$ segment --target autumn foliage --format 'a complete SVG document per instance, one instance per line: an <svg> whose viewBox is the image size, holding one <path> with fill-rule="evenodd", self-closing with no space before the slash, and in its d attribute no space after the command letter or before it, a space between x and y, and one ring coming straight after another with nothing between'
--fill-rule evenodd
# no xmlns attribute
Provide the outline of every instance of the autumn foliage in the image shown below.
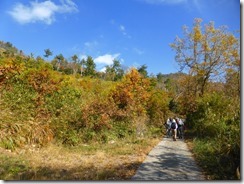
<svg viewBox="0 0 244 184"><path fill-rule="evenodd" d="M216 28L213 22L206 24L202 27L202 19L195 19L192 29L185 27L183 28L184 36L181 38L177 37L171 47L175 50L176 54L175 58L179 65L181 70L188 74L178 80L177 84L179 89L177 97L174 99L177 104L178 112L185 115L188 128L192 131L196 138L196 145L195 150L202 167L207 168L210 178L215 179L233 179L239 177L236 173L240 168L240 91L240 40L237 36L238 34L229 32L225 26ZM221 169L216 170L213 166Z"/></svg>
<svg viewBox="0 0 244 184"><path fill-rule="evenodd" d="M1 112L1 146L11 149L29 144L45 145L51 141L58 142L68 145L77 145L84 142L96 141L97 142L105 142L122 138L129 136L136 136L139 126L147 127L152 126L149 122L149 102L152 95L152 91L150 85L150 80L144 77L134 68L128 71L120 81L108 81L96 77L92 78L89 76L66 75L58 71L47 62L39 57L35 58L27 56L21 56L17 54L12 54L8 55L1 53L0 62L1 76L1 99L0 104ZM163 125L162 117L157 116L161 123L158 127ZM158 103L168 96L153 102ZM167 110L167 104L164 105Z"/></svg>
<svg viewBox="0 0 244 184"><path fill-rule="evenodd" d="M213 22L202 26L202 19L195 19L192 29L183 27L184 36L181 38L177 37L171 46L176 53L176 61L179 65L181 73L169 75L148 76L144 64L140 69L132 68L126 71L122 70L119 61L114 61L113 66L107 66L105 73L97 72L92 57L79 61L76 55L72 56L72 61L68 62L61 54L56 56L53 60L49 62L40 57L26 56L8 43L9 49L0 50L0 147L13 150L17 147L23 147L27 145L36 145L40 147L50 143L72 146L93 142L106 144L110 141L114 141L129 138L135 141L156 136L161 136L164 132L164 124L169 116L179 116L186 119L187 134L192 135L196 144L193 150L201 165L213 179L236 179L235 171L240 165L240 74L240 40L233 34L227 31L226 27L216 28ZM220 170L206 170L215 166L221 168ZM7 44L1 41L1 45Z"/></svg>

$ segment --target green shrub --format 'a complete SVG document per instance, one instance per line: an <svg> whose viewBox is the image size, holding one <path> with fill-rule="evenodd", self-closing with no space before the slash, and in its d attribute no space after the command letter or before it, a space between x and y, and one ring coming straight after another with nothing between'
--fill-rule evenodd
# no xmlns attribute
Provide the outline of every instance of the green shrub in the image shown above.
<svg viewBox="0 0 244 184"><path fill-rule="evenodd" d="M203 168L205 168L212 179L237 179L236 174L236 170L240 165L240 118L238 106L234 109L232 105L232 99L226 97L222 94L213 93L206 95L197 102L198 107L196 111L192 113L187 115L187 127L193 130L196 136L194 146L194 151L196 154L198 160L201 164Z"/></svg>

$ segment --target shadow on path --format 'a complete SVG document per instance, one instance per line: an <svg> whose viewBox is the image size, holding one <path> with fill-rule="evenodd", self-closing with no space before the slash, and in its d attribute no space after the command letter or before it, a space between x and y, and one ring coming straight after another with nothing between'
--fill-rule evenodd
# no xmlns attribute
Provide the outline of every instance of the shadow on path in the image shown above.
<svg viewBox="0 0 244 184"><path fill-rule="evenodd" d="M180 140L174 141L170 138L164 138L149 154L143 163L141 164L136 173L131 179L134 180L173 180L188 180L201 181L205 180L200 168L196 165L195 161L184 140Z"/></svg>

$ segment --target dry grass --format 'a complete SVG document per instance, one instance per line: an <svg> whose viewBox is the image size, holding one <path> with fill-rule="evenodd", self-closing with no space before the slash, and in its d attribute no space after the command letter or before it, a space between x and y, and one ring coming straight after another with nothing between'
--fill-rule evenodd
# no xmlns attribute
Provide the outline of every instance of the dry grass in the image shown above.
<svg viewBox="0 0 244 184"><path fill-rule="evenodd" d="M4 161L2 167L3 168L0 172L0 179L5 180L129 180L135 173L137 168L143 161L149 152L159 141L159 139L149 139L147 140L143 140L136 143L123 142L106 144L102 145L97 144L91 145L85 145L73 148L67 148L51 144L44 148L39 149L32 146L24 149L20 149L13 152L1 149L0 152L1 155L0 160Z"/></svg>

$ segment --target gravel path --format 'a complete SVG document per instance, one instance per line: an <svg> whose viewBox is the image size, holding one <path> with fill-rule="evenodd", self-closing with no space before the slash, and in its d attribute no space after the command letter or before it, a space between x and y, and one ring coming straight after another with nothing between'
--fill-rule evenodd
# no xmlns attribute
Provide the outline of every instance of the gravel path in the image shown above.
<svg viewBox="0 0 244 184"><path fill-rule="evenodd" d="M138 169L135 175L130 179L135 180L165 180L165 181L169 180L173 181L175 180L182 181L180 180L188 181L192 180L197 181L201 181L205 180L203 175L200 169L196 164L193 157L186 144L183 140L177 139L177 141L173 141L172 138L165 138L150 152L145 160Z"/></svg>

